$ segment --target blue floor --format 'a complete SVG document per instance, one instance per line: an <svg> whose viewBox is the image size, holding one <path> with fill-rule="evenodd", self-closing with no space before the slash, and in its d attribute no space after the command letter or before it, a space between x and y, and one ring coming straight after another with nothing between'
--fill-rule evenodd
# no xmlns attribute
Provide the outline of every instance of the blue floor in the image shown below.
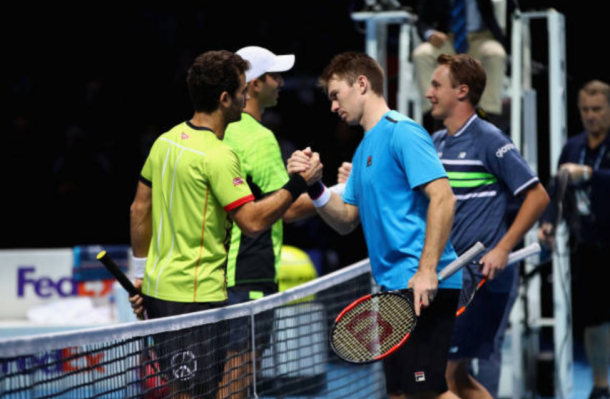
<svg viewBox="0 0 610 399"><path fill-rule="evenodd" d="M588 399L593 384L592 379L592 371L586 359L583 342L574 339L574 358L573 381L573 389L569 399ZM610 380L610 369L608 374Z"/></svg>
<svg viewBox="0 0 610 399"><path fill-rule="evenodd" d="M588 363L584 354L584 348L582 348L582 344L575 341L575 344L573 390L570 399L588 399L592 386L592 371ZM608 374L610 380L610 370Z"/></svg>

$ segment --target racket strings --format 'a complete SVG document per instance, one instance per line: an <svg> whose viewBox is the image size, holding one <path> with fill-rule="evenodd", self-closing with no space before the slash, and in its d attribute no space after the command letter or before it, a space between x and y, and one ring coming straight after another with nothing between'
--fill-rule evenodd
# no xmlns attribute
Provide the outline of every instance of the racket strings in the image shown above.
<svg viewBox="0 0 610 399"><path fill-rule="evenodd" d="M332 342L337 354L346 360L359 363L370 362L386 354L404 339L412 330L416 322L416 318L413 307L410 301L400 295L388 294L383 294L360 303L344 315L337 323L333 331Z"/></svg>

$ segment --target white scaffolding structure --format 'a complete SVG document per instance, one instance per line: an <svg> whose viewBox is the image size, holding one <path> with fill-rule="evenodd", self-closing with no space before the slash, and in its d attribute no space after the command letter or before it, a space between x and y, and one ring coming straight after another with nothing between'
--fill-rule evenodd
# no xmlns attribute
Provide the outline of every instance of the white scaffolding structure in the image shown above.
<svg viewBox="0 0 610 399"><path fill-rule="evenodd" d="M371 57L379 62L387 77L387 42L389 25L399 25L399 32L398 45L399 49L398 60L398 86L396 102L398 112L408 116L420 123L422 122L421 99L414 78L413 64L410 60L410 55L413 47L419 41L414 24L418 18L413 14L403 10L396 11L364 12L351 13L353 21L365 23L366 28L365 51ZM384 81L384 91L387 96L387 85Z"/></svg>
<svg viewBox="0 0 610 399"><path fill-rule="evenodd" d="M512 139L534 171L538 170L537 143L538 139L536 114L537 106L536 93L531 84L532 72L530 22L534 20L545 20L547 24L548 39L550 171L555 172L562 147L567 139L567 100L565 38L565 20L563 15L554 11L514 13L512 28L512 72L511 133ZM558 228L556 249L553 256L553 318L543 318L541 314L540 277L533 277L525 287L521 287L520 299L527 297L527 304L520 300L511 315L511 327L513 391L512 398L535 397L536 363L539 352L538 348L539 332L542 327L552 327L554 340L555 396L560 399L567 399L573 387L573 365L570 272L567 226L563 223ZM526 244L536 240L535 234L530 234L526 239ZM526 262L526 271L531 272L535 266ZM524 323L530 328L525 330Z"/></svg>

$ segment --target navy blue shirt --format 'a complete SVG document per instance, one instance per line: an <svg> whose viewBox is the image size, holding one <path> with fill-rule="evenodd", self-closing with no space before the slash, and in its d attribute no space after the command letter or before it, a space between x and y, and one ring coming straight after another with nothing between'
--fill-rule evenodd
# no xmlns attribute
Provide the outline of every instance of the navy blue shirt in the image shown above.
<svg viewBox="0 0 610 399"><path fill-rule="evenodd" d="M390 111L371 129L367 131L353 158L353 167L343 195L344 202L358 207L359 212L367 244L373 274L378 284L390 290L405 289L409 280L418 269L419 263L425 240L426 222L429 200L418 187L437 179L448 177L437 155L429 134L418 123L395 111ZM456 258L453 248L447 243L436 270L439 271ZM440 283L439 288L461 288L462 278L459 272Z"/></svg>
<svg viewBox="0 0 610 399"><path fill-rule="evenodd" d="M505 218L506 208L510 197L518 195L540 181L521 156L512 141L493 125L479 118L474 114L457 133L449 137L445 129L433 134L433 140L443 164L448 174L449 180L457 201L454 223L451 235L451 242L459 255L479 241L487 247L487 252L494 248L506 233L507 229ZM504 286L499 288L509 290L511 285L509 280ZM498 279L497 285L503 285L500 281L509 279Z"/></svg>
<svg viewBox="0 0 610 399"><path fill-rule="evenodd" d="M573 233L579 241L593 244L606 245L610 244L610 133L606 138L595 150L588 147L587 133L584 132L569 139L563 148L557 167L565 163L576 163L590 166L593 170L592 176L590 180L573 188L572 193L579 192L585 195L589 202L589 214L584 214L576 209L566 209L566 212L570 211L578 213L577 217L579 221L575 226L570 226L577 229Z"/></svg>

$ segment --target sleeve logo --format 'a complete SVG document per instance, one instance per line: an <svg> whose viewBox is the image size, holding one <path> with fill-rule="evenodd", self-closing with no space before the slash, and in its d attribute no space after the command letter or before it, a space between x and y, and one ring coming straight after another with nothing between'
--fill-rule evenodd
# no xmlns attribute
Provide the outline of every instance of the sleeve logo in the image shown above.
<svg viewBox="0 0 610 399"><path fill-rule="evenodd" d="M241 177L237 177L233 179L233 183L235 187L236 186L243 184L244 181L243 180Z"/></svg>
<svg viewBox="0 0 610 399"><path fill-rule="evenodd" d="M504 154L513 149L516 149L515 145L513 143L509 143L499 148L496 152L496 156L499 158L503 158Z"/></svg>

